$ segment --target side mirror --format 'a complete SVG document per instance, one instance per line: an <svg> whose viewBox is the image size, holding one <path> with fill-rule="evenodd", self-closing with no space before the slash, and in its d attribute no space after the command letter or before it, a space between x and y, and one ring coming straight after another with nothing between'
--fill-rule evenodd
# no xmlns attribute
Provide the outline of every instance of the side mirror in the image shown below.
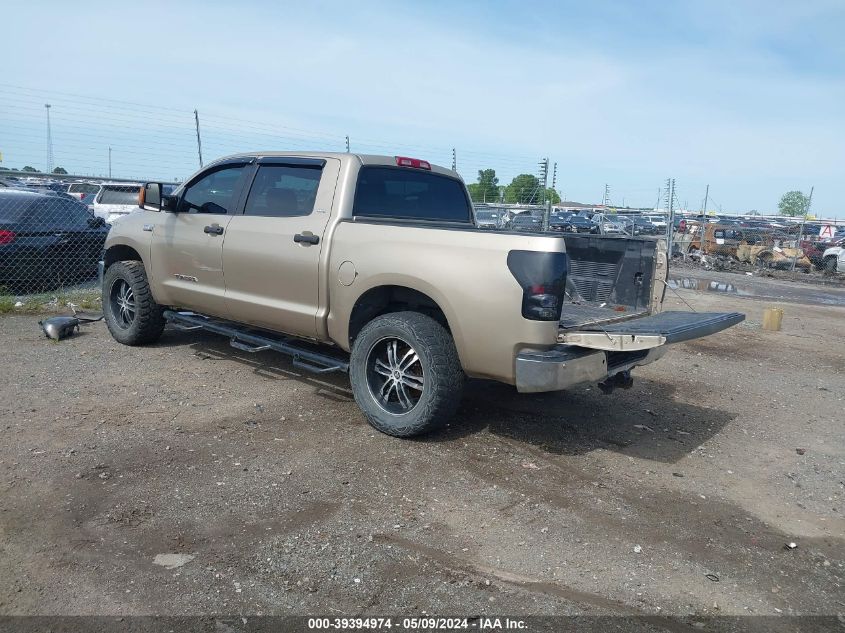
<svg viewBox="0 0 845 633"><path fill-rule="evenodd" d="M162 211L162 188L161 183L152 182L150 183L145 183L141 188L139 192L139 207L146 210Z"/></svg>

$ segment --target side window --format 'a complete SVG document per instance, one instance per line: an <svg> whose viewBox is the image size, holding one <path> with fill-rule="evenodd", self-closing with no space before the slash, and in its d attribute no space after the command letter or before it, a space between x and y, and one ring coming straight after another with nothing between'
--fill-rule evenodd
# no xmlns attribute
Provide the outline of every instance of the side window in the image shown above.
<svg viewBox="0 0 845 633"><path fill-rule="evenodd" d="M202 177L187 188L180 202L180 212L195 213L218 214L222 215L234 213L241 179L246 165L233 165L214 170Z"/></svg>
<svg viewBox="0 0 845 633"><path fill-rule="evenodd" d="M245 206L245 215L276 217L293 217L310 215L313 210L322 171L320 167L283 165L262 165L258 169Z"/></svg>

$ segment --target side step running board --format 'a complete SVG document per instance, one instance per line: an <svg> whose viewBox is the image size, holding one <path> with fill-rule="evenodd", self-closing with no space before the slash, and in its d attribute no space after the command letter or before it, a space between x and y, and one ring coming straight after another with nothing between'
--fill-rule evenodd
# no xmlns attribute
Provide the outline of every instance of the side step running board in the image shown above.
<svg viewBox="0 0 845 633"><path fill-rule="evenodd" d="M182 330L190 330L201 329L230 337L230 346L246 352L253 353L271 349L292 357L292 364L299 369L317 374L336 372L349 373L349 363L333 356L310 349L307 343L288 337L277 337L255 331L244 326L203 316L198 314L165 310L164 315L167 321Z"/></svg>

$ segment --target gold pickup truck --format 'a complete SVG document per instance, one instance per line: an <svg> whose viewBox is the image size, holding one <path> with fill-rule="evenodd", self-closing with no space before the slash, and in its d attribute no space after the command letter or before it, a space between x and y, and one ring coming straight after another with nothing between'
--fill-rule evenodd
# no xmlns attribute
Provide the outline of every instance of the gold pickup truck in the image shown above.
<svg viewBox="0 0 845 633"><path fill-rule="evenodd" d="M247 351L273 349L290 355L296 368L314 373L348 372L355 399L369 422L381 432L406 437L433 430L457 411L465 376L490 379L513 385L521 392L554 391L587 382L599 382L605 391L631 385L630 369L657 360L670 343L706 335L740 322L745 316L734 313L661 312L668 265L664 242L653 238L490 231L477 228L467 189L457 173L415 158L341 153L298 153L264 152L225 157L203 168L169 195L160 183L146 183L139 192L139 209L115 222L107 238L101 268L104 311L109 330L117 341L131 346L157 341L167 322L184 329L202 328L228 336L234 346Z"/></svg>

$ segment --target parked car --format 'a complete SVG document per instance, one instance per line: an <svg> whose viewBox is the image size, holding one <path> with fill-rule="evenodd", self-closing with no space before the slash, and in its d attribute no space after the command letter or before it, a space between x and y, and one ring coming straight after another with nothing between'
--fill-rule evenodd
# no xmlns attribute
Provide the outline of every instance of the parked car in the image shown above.
<svg viewBox="0 0 845 633"><path fill-rule="evenodd" d="M95 216L100 217L108 223L112 223L115 219L138 210L139 192L141 184L122 184L104 183L94 200L93 211Z"/></svg>
<svg viewBox="0 0 845 633"><path fill-rule="evenodd" d="M665 221L663 229L661 229L657 226L649 219L643 216L633 216L631 219L636 232L634 234L651 235L658 235L665 232Z"/></svg>
<svg viewBox="0 0 845 633"><path fill-rule="evenodd" d="M15 292L27 292L40 291L78 283L96 277L97 266L108 231L103 220L94 217L84 205L75 200L28 191L2 189L0 193L0 285Z"/></svg>
<svg viewBox="0 0 845 633"><path fill-rule="evenodd" d="M827 272L831 273L840 272L845 272L845 247L841 246L835 246L825 250L823 254L823 269Z"/></svg>
<svg viewBox="0 0 845 633"><path fill-rule="evenodd" d="M658 228L660 233L665 233L668 225L667 217L660 215L646 215L641 217L643 217L649 220L654 226Z"/></svg>
<svg viewBox="0 0 845 633"><path fill-rule="evenodd" d="M621 235L626 233L622 224L615 220L618 216L612 216L605 214L597 214L592 217L592 221L597 224L600 233L606 235Z"/></svg>
<svg viewBox="0 0 845 633"><path fill-rule="evenodd" d="M111 226L104 253L102 291L105 321L114 339L129 346L152 343L162 335L166 321L225 334L242 351L273 349L290 355L300 372L348 372L355 400L372 427L401 438L434 430L447 422L459 405L465 375L513 384L521 392L553 391L598 380L605 391L631 384L630 368L658 360L667 344L705 336L740 322L745 316L737 313L661 312L668 267L665 246L661 240L571 234L559 236L478 230L468 192L457 173L422 160L404 157L309 152L235 155L209 164L171 194L162 196L160 183L146 183L139 198L143 208ZM513 220L533 227L540 220L524 213ZM132 372L125 372L120 380L132 382Z"/></svg>
<svg viewBox="0 0 845 633"><path fill-rule="evenodd" d="M85 196L96 196L100 191L102 187L101 183L87 182L71 182L67 188L67 192L82 201Z"/></svg>
<svg viewBox="0 0 845 633"><path fill-rule="evenodd" d="M567 232L580 233L598 233L598 228L596 224L586 217L581 215L570 215L563 223L563 230Z"/></svg>
<svg viewBox="0 0 845 633"><path fill-rule="evenodd" d="M476 223L479 228L490 229L499 229L503 227L504 217L500 212L483 209L475 211Z"/></svg>
<svg viewBox="0 0 845 633"><path fill-rule="evenodd" d="M516 231L542 231L543 225L543 219L528 212L524 212L513 217L510 224L510 229Z"/></svg>

